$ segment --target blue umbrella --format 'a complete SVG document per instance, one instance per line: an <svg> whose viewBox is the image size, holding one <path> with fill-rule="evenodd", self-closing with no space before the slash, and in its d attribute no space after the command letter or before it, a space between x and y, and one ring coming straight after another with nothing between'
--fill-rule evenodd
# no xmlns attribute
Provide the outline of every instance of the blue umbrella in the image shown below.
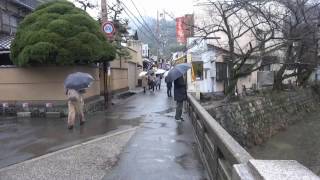
<svg viewBox="0 0 320 180"><path fill-rule="evenodd" d="M166 78L167 78L167 82L171 82L177 79L185 74L188 70L189 69L191 68L191 64L187 63L181 63L183 64L178 64L171 69L168 73L168 74Z"/></svg>
<svg viewBox="0 0 320 180"><path fill-rule="evenodd" d="M94 79L91 75L87 73L77 72L68 75L64 82L64 85L66 89L74 89L78 91L81 90L88 88L91 84Z"/></svg>

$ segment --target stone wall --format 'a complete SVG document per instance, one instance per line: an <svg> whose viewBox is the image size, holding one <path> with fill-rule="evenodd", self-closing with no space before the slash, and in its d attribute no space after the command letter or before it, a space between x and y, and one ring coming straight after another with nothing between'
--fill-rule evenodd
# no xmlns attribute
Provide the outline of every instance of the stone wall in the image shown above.
<svg viewBox="0 0 320 180"><path fill-rule="evenodd" d="M278 132L288 127L289 125L297 122L303 120L304 116L308 116L308 112L319 110L319 97L311 89L306 89L302 90L297 90L288 92L268 93L262 94L252 97L248 97L239 101L227 104L223 104L212 106L207 106L206 108L211 115L241 144L245 146L250 146L256 144L260 144Z"/></svg>
<svg viewBox="0 0 320 180"><path fill-rule="evenodd" d="M54 101L49 104L45 102L42 102L39 101L35 102L31 102L26 106L21 103L22 102L9 103L5 106L4 106L0 104L0 116L4 117L5 116L18 116L19 118L19 113L22 113L22 117L31 117L35 118L42 117L47 117L49 113L51 117L53 112L56 115L53 117L65 117L69 114L68 113L67 101ZM85 100L85 104L84 111L86 113L93 113L98 111L102 111L105 109L104 102L104 98L100 96L96 96L96 97L89 98Z"/></svg>

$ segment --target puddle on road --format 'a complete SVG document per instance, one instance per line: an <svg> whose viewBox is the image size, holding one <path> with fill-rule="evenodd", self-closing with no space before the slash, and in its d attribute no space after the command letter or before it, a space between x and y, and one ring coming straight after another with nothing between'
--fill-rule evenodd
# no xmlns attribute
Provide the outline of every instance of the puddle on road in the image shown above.
<svg viewBox="0 0 320 180"><path fill-rule="evenodd" d="M119 96L120 99L125 99L136 94L135 92L126 92L128 93L124 93L120 95Z"/></svg>
<svg viewBox="0 0 320 180"><path fill-rule="evenodd" d="M183 154L179 156L176 156L175 158L175 162L176 162L180 165L185 169L188 169L186 168L190 167L190 157L189 159L188 154Z"/></svg>
<svg viewBox="0 0 320 180"><path fill-rule="evenodd" d="M177 135L182 135L184 133L183 128L183 124L182 123L178 123L176 129L176 130Z"/></svg>
<svg viewBox="0 0 320 180"><path fill-rule="evenodd" d="M122 108L126 109L135 109L137 107L133 106L126 106Z"/></svg>
<svg viewBox="0 0 320 180"><path fill-rule="evenodd" d="M156 112L154 113L161 114L165 114L170 113L175 111L175 109L176 108L172 107L165 110Z"/></svg>

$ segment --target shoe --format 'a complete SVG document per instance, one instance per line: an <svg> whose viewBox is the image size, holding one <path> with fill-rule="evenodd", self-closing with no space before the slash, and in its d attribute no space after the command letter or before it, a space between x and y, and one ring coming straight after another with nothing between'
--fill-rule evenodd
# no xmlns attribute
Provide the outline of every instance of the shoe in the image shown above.
<svg viewBox="0 0 320 180"><path fill-rule="evenodd" d="M176 119L178 118L175 118L176 121L184 121L184 120L181 116L181 118Z"/></svg>
<svg viewBox="0 0 320 180"><path fill-rule="evenodd" d="M80 121L80 126L86 123L85 122L85 121Z"/></svg>
<svg viewBox="0 0 320 180"><path fill-rule="evenodd" d="M68 125L68 129L70 130L73 129L74 126L72 125Z"/></svg>

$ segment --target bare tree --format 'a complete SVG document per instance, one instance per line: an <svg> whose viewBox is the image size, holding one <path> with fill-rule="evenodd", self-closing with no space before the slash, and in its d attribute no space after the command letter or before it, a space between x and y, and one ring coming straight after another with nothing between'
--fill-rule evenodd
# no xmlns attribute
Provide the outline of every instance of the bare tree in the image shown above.
<svg viewBox="0 0 320 180"><path fill-rule="evenodd" d="M283 42L283 49L285 52L281 68L277 72L275 78L274 89L279 90L283 88L283 80L292 77L297 77L297 81L299 85L304 85L315 67L316 67L318 59L317 55L318 49L318 34L319 28L318 28L320 17L319 11L320 9L319 2L311 0L275 0L283 6L284 10L282 16L274 16L279 22L283 22L278 27L280 32L282 32L282 36L276 37L278 39ZM289 69L292 73L288 74L285 72Z"/></svg>
<svg viewBox="0 0 320 180"><path fill-rule="evenodd" d="M280 44L274 41L275 29L274 24L270 15L270 9L262 7L267 6L268 1L254 1L232 0L230 1L210 1L206 4L207 10L211 18L208 23L206 19L202 24L204 25L196 28L198 34L200 34L206 38L212 36L218 36L221 38L214 41L214 45L224 49L228 51L228 57L224 60L227 64L229 71L227 82L226 94L231 95L235 93L238 79L248 75L261 68L261 66L268 64L261 64L262 56L276 50Z"/></svg>
<svg viewBox="0 0 320 180"><path fill-rule="evenodd" d="M76 0L74 1L80 4L81 4L82 7L84 11L86 11L88 7L89 8L92 9L96 7L94 4L93 4L88 0Z"/></svg>
<svg viewBox="0 0 320 180"><path fill-rule="evenodd" d="M129 23L128 19L124 18L123 19L122 13L123 15L124 8L119 0L117 0L117 1L113 3L108 5L108 16L111 20L112 21L115 28L115 34L112 40L114 45L115 45L117 51L117 55L118 55L120 59L123 58L130 58L130 55L126 48L122 46L122 43L126 43L129 37L129 34L128 29L129 31L128 23Z"/></svg>

